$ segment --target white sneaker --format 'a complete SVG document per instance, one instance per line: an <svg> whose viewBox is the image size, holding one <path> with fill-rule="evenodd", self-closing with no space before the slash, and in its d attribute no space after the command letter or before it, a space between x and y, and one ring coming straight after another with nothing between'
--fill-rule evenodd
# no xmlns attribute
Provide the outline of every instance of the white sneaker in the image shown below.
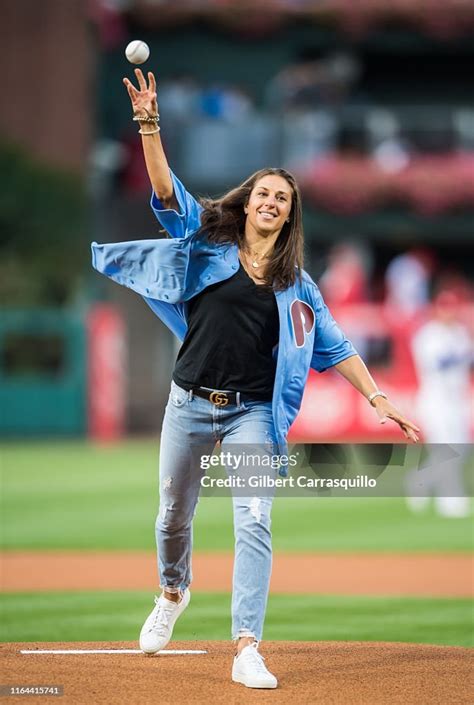
<svg viewBox="0 0 474 705"><path fill-rule="evenodd" d="M243 648L239 655L234 658L232 673L232 681L243 684L247 687L252 688L277 688L277 680L275 676L268 671L264 663L264 658L258 651L258 642L255 642Z"/></svg>
<svg viewBox="0 0 474 705"><path fill-rule="evenodd" d="M436 508L440 516L447 518L466 518L470 516L470 501L468 497L462 496L457 497L436 497L435 502Z"/></svg>
<svg viewBox="0 0 474 705"><path fill-rule="evenodd" d="M190 592L187 588L182 595L182 599L178 602L171 601L162 595L159 597L155 595L155 607L146 620L140 632L139 645L141 650L148 654L154 654L166 647L171 638L174 625L176 621L189 604L190 600Z"/></svg>

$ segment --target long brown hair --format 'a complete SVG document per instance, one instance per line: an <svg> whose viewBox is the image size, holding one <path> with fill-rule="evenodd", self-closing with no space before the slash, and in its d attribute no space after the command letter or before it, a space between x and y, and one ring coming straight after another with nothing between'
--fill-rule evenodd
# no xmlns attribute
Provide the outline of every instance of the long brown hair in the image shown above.
<svg viewBox="0 0 474 705"><path fill-rule="evenodd" d="M201 225L199 233L206 236L209 242L219 243L232 242L243 248L245 241L245 226L246 216L244 210L255 184L264 176L275 175L283 177L292 189L292 205L289 217L289 223L285 223L275 243L274 249L266 267L265 284L276 290L283 290L294 284L297 277L301 279L301 272L303 265L303 232L301 195L295 179L292 174L281 168L265 168L254 173L238 186L216 199L204 198L199 199L204 209L201 215Z"/></svg>

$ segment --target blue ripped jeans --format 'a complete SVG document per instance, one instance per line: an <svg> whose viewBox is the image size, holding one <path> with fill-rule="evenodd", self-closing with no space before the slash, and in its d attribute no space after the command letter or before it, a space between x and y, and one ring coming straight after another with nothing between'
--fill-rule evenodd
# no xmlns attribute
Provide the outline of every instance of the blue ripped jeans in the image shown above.
<svg viewBox="0 0 474 705"><path fill-rule="evenodd" d="M181 388L173 382L163 422L160 452L160 508L156 523L156 535L161 586L172 592L185 588L191 583L192 523L198 499L201 479L205 473L200 466L198 454L211 454L217 442L221 441L221 452L246 446L242 444L257 444L262 453L276 453L276 445L271 402L254 401L220 407ZM272 565L271 530L271 515L272 497L258 497L258 491L254 497L233 497L235 548L232 603L232 639L250 635L261 640Z"/></svg>

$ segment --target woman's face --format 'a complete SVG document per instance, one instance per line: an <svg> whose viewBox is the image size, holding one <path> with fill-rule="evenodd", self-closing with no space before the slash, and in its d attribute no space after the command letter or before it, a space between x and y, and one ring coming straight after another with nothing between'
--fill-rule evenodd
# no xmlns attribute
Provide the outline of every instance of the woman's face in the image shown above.
<svg viewBox="0 0 474 705"><path fill-rule="evenodd" d="M282 176L270 174L260 178L252 189L248 203L243 209L247 216L246 227L250 226L258 233L265 236L280 232L284 224L289 218L292 205L292 189L289 183Z"/></svg>

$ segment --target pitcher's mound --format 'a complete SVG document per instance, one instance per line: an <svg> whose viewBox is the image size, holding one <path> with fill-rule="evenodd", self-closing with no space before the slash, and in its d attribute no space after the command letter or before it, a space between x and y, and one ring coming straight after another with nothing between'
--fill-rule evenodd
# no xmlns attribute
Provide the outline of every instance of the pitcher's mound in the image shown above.
<svg viewBox="0 0 474 705"><path fill-rule="evenodd" d="M207 654L184 654L148 657L136 653L64 654L21 654L20 650L59 649L137 649L137 642L14 643L1 645L3 684L19 686L35 685L64 686L64 696L58 701L63 705L165 705L229 703L233 704L270 702L274 705L293 705L315 703L319 705L454 705L471 703L470 682L473 664L473 652L467 648L414 644L362 642L262 642L260 651L266 658L266 664L279 680L278 690L252 690L231 682L230 676L234 647L230 642L218 641L208 642L194 641L190 642L172 642L168 648L179 650L207 650ZM28 704L51 702L52 697L29 695Z"/></svg>

